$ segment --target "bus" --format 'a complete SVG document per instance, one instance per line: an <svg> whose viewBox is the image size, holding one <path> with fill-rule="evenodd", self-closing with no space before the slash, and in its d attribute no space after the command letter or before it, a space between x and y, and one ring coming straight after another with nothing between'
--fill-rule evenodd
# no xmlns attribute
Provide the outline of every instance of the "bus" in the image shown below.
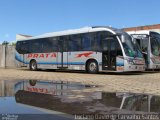
<svg viewBox="0 0 160 120"><path fill-rule="evenodd" d="M133 40L134 44L138 45L142 52L145 59L146 67L146 69L160 69L160 34L156 32L150 31L144 30L146 31L142 31L128 32L128 33L133 36L134 39Z"/></svg>
<svg viewBox="0 0 160 120"><path fill-rule="evenodd" d="M89 73L97 73L100 71L111 71L115 72L136 71L144 71L145 65L145 61L142 54L138 48L133 44L131 36L125 32L121 30L110 27L102 26L96 26L94 27L85 27L83 28L58 32L48 33L33 37L18 41L17 40L16 47L16 51L15 58L20 62L21 66L27 66L31 70L35 71L38 69L58 69L79 70L84 70Z"/></svg>

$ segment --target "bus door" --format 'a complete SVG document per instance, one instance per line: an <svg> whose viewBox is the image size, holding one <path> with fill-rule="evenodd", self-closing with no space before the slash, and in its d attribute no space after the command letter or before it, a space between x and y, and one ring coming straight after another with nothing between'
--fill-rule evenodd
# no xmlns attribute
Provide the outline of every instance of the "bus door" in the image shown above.
<svg viewBox="0 0 160 120"><path fill-rule="evenodd" d="M114 38L116 37L106 37L108 38L104 38L102 41L102 69L105 70L114 70L112 71L116 70L116 62L117 50L116 46L117 48L117 44L118 40L116 39Z"/></svg>
<svg viewBox="0 0 160 120"><path fill-rule="evenodd" d="M135 38L136 43L135 43L139 48L142 51L143 56L145 60L145 63L146 63L146 67L148 67L148 63L149 63L149 52L148 52L148 49L150 49L150 47L149 47L149 38L147 37L146 38ZM138 45L137 44L138 44Z"/></svg>
<svg viewBox="0 0 160 120"><path fill-rule="evenodd" d="M67 40L66 40L62 37L60 37L58 44L59 48L59 52L57 52L57 56L58 54L57 59L57 67L60 68L68 68L68 55L67 44Z"/></svg>

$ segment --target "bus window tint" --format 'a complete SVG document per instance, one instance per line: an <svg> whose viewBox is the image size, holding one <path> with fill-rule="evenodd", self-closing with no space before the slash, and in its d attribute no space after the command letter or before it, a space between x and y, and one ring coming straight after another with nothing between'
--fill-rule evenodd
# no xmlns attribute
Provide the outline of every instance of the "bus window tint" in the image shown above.
<svg viewBox="0 0 160 120"><path fill-rule="evenodd" d="M59 37L59 42L58 46L59 44L59 49L61 49L61 51L66 52L68 51L68 44L69 36L63 36Z"/></svg>
<svg viewBox="0 0 160 120"><path fill-rule="evenodd" d="M58 46L57 42L58 42L56 37L51 37L53 38L45 38L41 39L41 44L39 44L39 47L43 47L41 48L41 52L46 53L52 52L56 52L58 49L58 48L57 44ZM39 52L40 52L40 51L39 50Z"/></svg>
<svg viewBox="0 0 160 120"><path fill-rule="evenodd" d="M103 36L101 36L102 40L102 50L104 51L108 51L109 43L109 39L114 39L106 36L101 35Z"/></svg>
<svg viewBox="0 0 160 120"><path fill-rule="evenodd" d="M29 41L19 41L21 42L17 42L16 49L18 53L23 54L29 53Z"/></svg>
<svg viewBox="0 0 160 120"><path fill-rule="evenodd" d="M80 51L81 49L81 36L79 35L71 35L68 42L68 47L69 51Z"/></svg>
<svg viewBox="0 0 160 120"><path fill-rule="evenodd" d="M153 55L159 56L159 46L157 41L156 38L151 37L151 50Z"/></svg>
<svg viewBox="0 0 160 120"><path fill-rule="evenodd" d="M83 34L82 37L82 50L88 51L91 50L91 40L89 36L87 35L89 34Z"/></svg>
<svg viewBox="0 0 160 120"><path fill-rule="evenodd" d="M113 37L117 40L115 41L116 43L117 56L123 56L122 50L119 42L118 41L117 37Z"/></svg>
<svg viewBox="0 0 160 120"><path fill-rule="evenodd" d="M132 41L132 37L126 33L124 33L122 34L124 41L125 42L122 42L123 47L126 55L130 57L138 57L143 58L143 56L140 50Z"/></svg>
<svg viewBox="0 0 160 120"><path fill-rule="evenodd" d="M104 46L106 49L106 46L109 46L110 48L110 52L112 56L123 56L122 50L117 38L115 37L108 37L105 41L111 40L110 41L110 43L106 42L108 43ZM108 45L108 44L109 44L110 45ZM103 48L103 49L104 49L105 48ZM107 49L108 51L108 48Z"/></svg>
<svg viewBox="0 0 160 120"><path fill-rule="evenodd" d="M104 36L104 32L103 31L101 32L97 32L95 39L95 47L96 49L94 50L101 51L102 51L102 42L105 37Z"/></svg>
<svg viewBox="0 0 160 120"><path fill-rule="evenodd" d="M122 50L120 46L121 45L118 45L117 50L117 56L123 56Z"/></svg>
<svg viewBox="0 0 160 120"><path fill-rule="evenodd" d="M121 37L121 40L125 42L122 42L122 43L124 50L125 54L130 57L143 57L140 51L137 47L137 45L136 47L132 41L132 37L126 33L123 33Z"/></svg>
<svg viewBox="0 0 160 120"><path fill-rule="evenodd" d="M30 52L33 53L41 53L42 51L41 47L42 49L42 41L40 40L32 40L32 43L30 45Z"/></svg>
<svg viewBox="0 0 160 120"><path fill-rule="evenodd" d="M107 49L107 42L106 38L107 40L109 36L110 37L112 34L112 33L105 31L101 31L103 32L98 32L96 37L97 41L98 50L101 50L99 51ZM104 42L105 40L106 42ZM103 45L103 43L104 43L104 44Z"/></svg>
<svg viewBox="0 0 160 120"><path fill-rule="evenodd" d="M114 39L110 41L110 47L111 45L110 52L111 56L116 56L116 46L117 48L116 40Z"/></svg>
<svg viewBox="0 0 160 120"><path fill-rule="evenodd" d="M160 43L159 45L160 41L159 43L160 39L160 34L153 32L151 32L150 35L151 35L150 39L151 43L151 51L153 55L158 56L160 55Z"/></svg>
<svg viewBox="0 0 160 120"><path fill-rule="evenodd" d="M108 51L108 40L107 39L103 39L102 42L102 47L103 51Z"/></svg>
<svg viewBox="0 0 160 120"><path fill-rule="evenodd" d="M101 51L102 49L101 44L102 46L102 39L103 39L101 35L102 35L102 32L98 32L96 35L96 40L97 48L96 46L97 49L95 50Z"/></svg>
<svg viewBox="0 0 160 120"><path fill-rule="evenodd" d="M97 43L96 34L97 33L89 33L90 40L91 42L91 47L92 45L91 49L94 51L98 50L99 46Z"/></svg>
<svg viewBox="0 0 160 120"><path fill-rule="evenodd" d="M51 52L57 52L59 48L58 43L58 37L51 37L53 38L49 38L49 42L51 46L50 51Z"/></svg>
<svg viewBox="0 0 160 120"><path fill-rule="evenodd" d="M148 39L144 39L146 38L142 39L142 43L141 48L142 52L147 52L148 44Z"/></svg>
<svg viewBox="0 0 160 120"><path fill-rule="evenodd" d="M19 42L19 40L16 44L16 49L18 53L22 54L21 48L22 42Z"/></svg>

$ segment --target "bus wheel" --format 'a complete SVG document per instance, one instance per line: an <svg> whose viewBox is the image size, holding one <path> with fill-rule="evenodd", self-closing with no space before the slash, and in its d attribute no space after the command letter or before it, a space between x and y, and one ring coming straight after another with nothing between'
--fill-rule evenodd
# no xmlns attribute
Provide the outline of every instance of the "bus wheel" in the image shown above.
<svg viewBox="0 0 160 120"><path fill-rule="evenodd" d="M35 71L37 70L37 64L35 60L32 60L30 63L30 70Z"/></svg>
<svg viewBox="0 0 160 120"><path fill-rule="evenodd" d="M94 60L90 60L87 65L87 71L88 73L92 73L93 74L98 73L98 65L96 61Z"/></svg>
<svg viewBox="0 0 160 120"><path fill-rule="evenodd" d="M32 86L35 86L37 82L37 80L29 80L29 84Z"/></svg>

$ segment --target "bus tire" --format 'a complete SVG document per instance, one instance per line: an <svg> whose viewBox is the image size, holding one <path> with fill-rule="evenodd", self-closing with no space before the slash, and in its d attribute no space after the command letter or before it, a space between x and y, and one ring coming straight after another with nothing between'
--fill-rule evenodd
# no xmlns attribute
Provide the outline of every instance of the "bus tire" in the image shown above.
<svg viewBox="0 0 160 120"><path fill-rule="evenodd" d="M87 72L93 74L98 73L98 63L94 60L90 60L87 64Z"/></svg>
<svg viewBox="0 0 160 120"><path fill-rule="evenodd" d="M35 71L37 70L37 64L36 60L32 60L30 63L30 70Z"/></svg>

